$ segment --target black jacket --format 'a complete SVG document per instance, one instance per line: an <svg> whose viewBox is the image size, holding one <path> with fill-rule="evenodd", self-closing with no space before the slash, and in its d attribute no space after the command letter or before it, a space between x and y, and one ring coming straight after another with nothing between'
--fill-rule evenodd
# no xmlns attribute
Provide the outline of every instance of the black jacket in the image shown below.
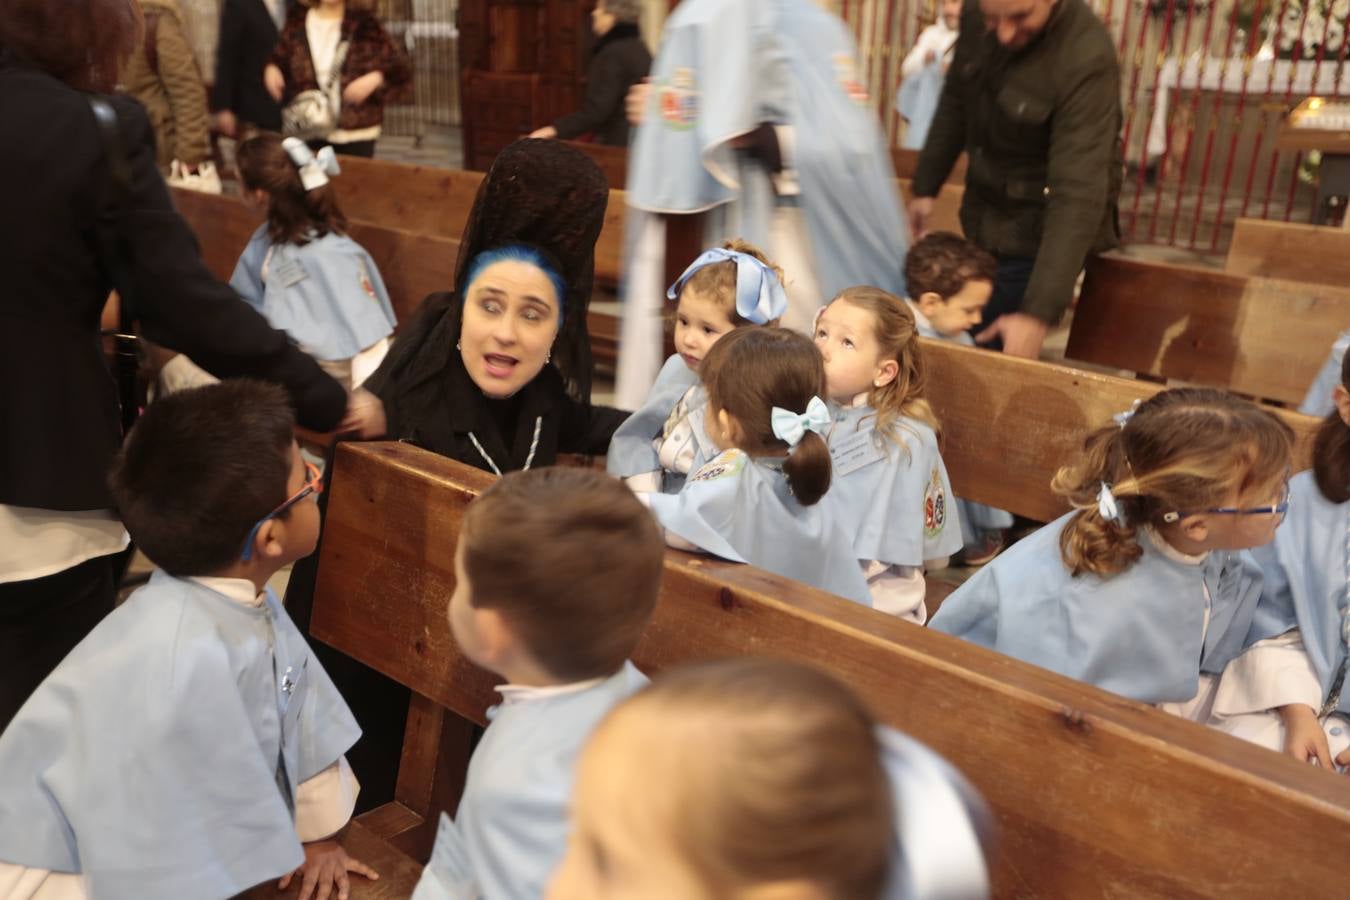
<svg viewBox="0 0 1350 900"><path fill-rule="evenodd" d="M508 447L496 422L489 401L468 375L449 331L448 315L433 332L416 361L392 380L382 368L366 384L385 404L389 438L402 440L489 472L493 470L468 435L472 432L484 450L502 472L522 469L529 456L537 420L539 436L530 468L553 465L560 453L604 455L615 430L628 417L626 412L582 403L569 396L563 379L553 365L547 363L538 376L521 389L513 439ZM431 295L424 303L434 306L454 302L448 294Z"/></svg>
<svg viewBox="0 0 1350 900"><path fill-rule="evenodd" d="M241 121L251 123L265 130L279 131L281 127L280 107L265 90L262 76L263 70L278 40L278 30L263 0L223 0L221 16L215 80L211 93L212 110L231 110Z"/></svg>
<svg viewBox="0 0 1350 900"><path fill-rule="evenodd" d="M987 31L977 2L967 0L951 66L918 165L912 188L917 197L934 197L963 149L969 160L960 218L965 235L986 250L1004 257L1035 257L1034 267L1020 310L1054 324L1067 307L1086 256L1112 248L1117 243L1116 208L1122 177L1120 74L1115 46L1104 23L1083 0L1058 0L1045 29L1024 48L1008 51Z"/></svg>
<svg viewBox="0 0 1350 900"><path fill-rule="evenodd" d="M0 336L0 503L58 510L102 509L112 506L104 478L121 439L117 393L102 353L99 336L101 312L113 283L133 298L143 334L152 341L184 352L216 376L256 375L287 386L302 424L323 431L337 425L347 402L342 388L204 267L193 233L175 210L155 162L153 135L143 108L130 98L112 97L132 175L129 198L101 226L114 245L118 273L104 272L99 260L96 192L105 181L102 145L86 96L49 75L20 62L0 47L0 118L12 139L0 140L0 237Z"/></svg>
<svg viewBox="0 0 1350 900"><path fill-rule="evenodd" d="M627 146L629 129L625 108L625 98L630 87L648 74L652 61L649 51L639 36L635 25L617 24L597 41L588 66L586 92L582 109L556 120L554 124L558 138L566 140L591 132L600 144Z"/></svg>

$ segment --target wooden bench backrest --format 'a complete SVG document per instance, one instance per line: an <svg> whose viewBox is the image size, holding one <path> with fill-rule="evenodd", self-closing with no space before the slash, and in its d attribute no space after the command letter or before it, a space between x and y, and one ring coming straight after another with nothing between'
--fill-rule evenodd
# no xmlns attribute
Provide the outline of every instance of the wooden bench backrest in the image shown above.
<svg viewBox="0 0 1350 900"><path fill-rule="evenodd" d="M1195 267L1150 263L1115 257L1099 257L1090 264L1071 328L1067 350L1069 358L1165 378L1226 388L1250 396L1297 404L1315 378L1337 333L1350 326L1350 289L1271 279L1239 276Z"/></svg>
<svg viewBox="0 0 1350 900"><path fill-rule="evenodd" d="M343 157L343 174L334 180L342 209L349 218L384 225L395 224L407 230L460 239L484 173L445 169L387 161ZM618 282L623 241L623 218L626 201L622 186L611 187L603 228L595 251L595 272L600 281L612 285Z"/></svg>
<svg viewBox="0 0 1350 900"><path fill-rule="evenodd" d="M627 179L628 148L595 143L567 141L565 143L590 157L601 168L612 188L625 187ZM890 152L895 178L907 180L913 179L917 170L919 151L910 149L893 148ZM948 178L948 183L956 184L963 183L967 166L967 157L962 153Z"/></svg>
<svg viewBox="0 0 1350 900"><path fill-rule="evenodd" d="M1344 868L1334 849L1350 839L1350 782L1073 681L748 567L670 551L667 555L661 602L633 659L649 674L686 661L745 654L773 655L819 666L851 684L881 719L923 740L963 770L990 802L1002 832L995 881L997 897L1260 898L1285 896L1295 882L1300 896L1339 896L1344 890ZM461 657L450 635L445 610L454 585L453 556L464 509L492 477L404 444L340 445L327 513L312 625L313 636L383 672L439 706L481 724L496 680Z"/></svg>
<svg viewBox="0 0 1350 900"><path fill-rule="evenodd" d="M409 321L429 292L452 290L459 240L428 234L420 234L353 220L350 224L351 234L371 255L385 282L400 326ZM247 241L261 221L261 214L251 210L236 198L211 195L175 188L173 192L175 204L197 236L207 266L219 279L228 280ZM589 318L593 350L597 359L611 362L617 358L618 330L614 317L592 312Z"/></svg>
<svg viewBox="0 0 1350 900"><path fill-rule="evenodd" d="M1112 415L1130 409L1135 399L1146 399L1162 389L1160 385L1089 372L1047 362L1033 361L930 339L921 339L927 374L927 395L943 431L942 455L956 495L1041 521L1049 521L1069 509L1049 488L1056 470L1079 456L1085 435L1111 420ZM1295 469L1300 470L1311 466L1311 447L1320 420L1288 410L1274 410L1296 433Z"/></svg>
<svg viewBox="0 0 1350 900"><path fill-rule="evenodd" d="M1225 262L1225 272L1235 275L1280 279L1341 287L1350 286L1350 232L1340 228L1241 218L1235 224L1232 241Z"/></svg>

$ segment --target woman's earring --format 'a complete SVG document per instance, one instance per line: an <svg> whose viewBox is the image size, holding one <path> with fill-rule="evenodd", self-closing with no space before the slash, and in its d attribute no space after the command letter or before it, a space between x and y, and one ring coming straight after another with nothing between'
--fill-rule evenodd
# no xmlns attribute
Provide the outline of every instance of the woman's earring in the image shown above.
<svg viewBox="0 0 1350 900"><path fill-rule="evenodd" d="M546 355L545 364L548 364L551 360L551 348Z"/></svg>
<svg viewBox="0 0 1350 900"><path fill-rule="evenodd" d="M458 340L457 341L456 346L456 350L461 351L462 351L462 339Z"/></svg>

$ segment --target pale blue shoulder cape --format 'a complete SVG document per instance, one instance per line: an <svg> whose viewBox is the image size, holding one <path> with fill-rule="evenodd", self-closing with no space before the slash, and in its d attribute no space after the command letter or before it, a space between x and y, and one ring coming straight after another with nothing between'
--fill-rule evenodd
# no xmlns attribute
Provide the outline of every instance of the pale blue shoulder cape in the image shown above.
<svg viewBox="0 0 1350 900"><path fill-rule="evenodd" d="M740 210L737 234L766 247L774 197L765 185L742 185L741 167L730 141L768 122L793 126L793 161L801 186L800 202L807 222L817 276L826 298L851 285L868 283L904 296L903 265L907 248L907 234L884 134L862 86L856 45L844 23L809 0L684 0L664 23L662 44L653 64L651 102L631 148L627 191L631 206L652 213L693 213L741 200L758 208Z"/></svg>
<svg viewBox="0 0 1350 900"><path fill-rule="evenodd" d="M874 431L875 413L871 407L844 408L831 403L833 422L828 439L832 452L859 433L870 431L878 460L846 474L837 466L829 489L847 532L853 535L854 555L860 560L877 560L891 565L920 566L926 561L951 556L963 546L959 516L953 504L949 479L938 449L937 436L927 424L903 417L892 425L890 439Z"/></svg>
<svg viewBox="0 0 1350 900"><path fill-rule="evenodd" d="M689 389L699 383L697 374L686 365L679 354L674 354L667 359L641 407L622 423L612 437L606 460L607 471L616 477L625 478L661 469L661 464L653 442L659 437L668 418L676 405Z"/></svg>
<svg viewBox="0 0 1350 900"><path fill-rule="evenodd" d="M207 900L230 897L258 883L285 875L304 861L292 814L296 786L334 763L361 734L345 702L272 592L260 608L247 607L204 586L156 572L148 583L100 623L43 682L0 737L0 860L32 868L83 874L90 900Z"/></svg>
<svg viewBox="0 0 1350 900"><path fill-rule="evenodd" d="M577 758L586 740L608 710L649 682L632 663L626 663L618 673L586 690L501 704L489 711L490 723L473 755L455 819L442 815L432 856L413 895L413 900L540 900L552 873L564 855L568 833L567 812Z"/></svg>
<svg viewBox="0 0 1350 900"><path fill-rule="evenodd" d="M1145 703L1184 702L1197 695L1200 672L1218 674L1243 647L1261 591L1261 571L1249 552L1212 551L1202 565L1189 565L1166 556L1141 532L1142 557L1126 570L1105 579L1087 573L1073 578L1060 557L1059 536L1072 514L1065 515L1009 548L946 599L929 626L1030 663ZM1204 626L1204 588L1208 586L1212 602L1208 632Z"/></svg>
<svg viewBox="0 0 1350 900"><path fill-rule="evenodd" d="M1310 470L1295 475L1290 484L1290 508L1272 543L1253 552L1263 571L1265 580L1248 643L1282 634L1297 626L1307 653L1320 680L1324 697L1329 693L1334 677L1346 656L1344 623L1350 598L1346 593L1350 579L1350 504L1333 504L1322 495ZM1343 690L1339 710L1350 713L1350 690Z"/></svg>
<svg viewBox="0 0 1350 900"><path fill-rule="evenodd" d="M1327 416L1334 408L1332 397L1334 388L1341 382L1342 363L1347 349L1350 345L1350 331L1340 333L1334 343L1328 358L1323 365L1299 408L1300 412L1320 417Z"/></svg>
<svg viewBox="0 0 1350 900"><path fill-rule="evenodd" d="M287 243L271 243L265 223L254 233L239 260L229 283L243 299L264 315L272 326L285 332L313 357L323 360L347 360L392 333L397 320L378 268L365 249L349 237L331 233L300 246ZM261 270L270 248L272 252L264 284Z"/></svg>
<svg viewBox="0 0 1350 900"><path fill-rule="evenodd" d="M832 490L815 505L805 507L792 496L782 469L734 449L719 455L686 480L684 487L677 495L649 495L650 506L664 528L714 555L735 562L748 563L790 579L808 584L871 607L870 593Z"/></svg>

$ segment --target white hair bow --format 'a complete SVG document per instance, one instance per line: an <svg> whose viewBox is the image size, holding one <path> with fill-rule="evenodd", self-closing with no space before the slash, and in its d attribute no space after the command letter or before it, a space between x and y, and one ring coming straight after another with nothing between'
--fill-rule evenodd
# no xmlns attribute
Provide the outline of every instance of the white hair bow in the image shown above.
<svg viewBox="0 0 1350 900"><path fill-rule="evenodd" d="M818 397L812 397L803 413L799 414L779 407L773 407L771 411L771 426L774 435L787 443L791 447L795 447L809 430L821 434L830 426L831 418L827 405Z"/></svg>
<svg viewBox="0 0 1350 900"><path fill-rule="evenodd" d="M304 141L294 137L288 137L283 140L283 147L298 170L304 190L308 192L329 183L329 177L339 175L341 170L332 147L326 145L315 154Z"/></svg>
<svg viewBox="0 0 1350 900"><path fill-rule="evenodd" d="M1097 496L1098 512L1103 519L1114 524L1124 526L1125 518L1119 507L1118 501L1109 484L1102 482Z"/></svg>

